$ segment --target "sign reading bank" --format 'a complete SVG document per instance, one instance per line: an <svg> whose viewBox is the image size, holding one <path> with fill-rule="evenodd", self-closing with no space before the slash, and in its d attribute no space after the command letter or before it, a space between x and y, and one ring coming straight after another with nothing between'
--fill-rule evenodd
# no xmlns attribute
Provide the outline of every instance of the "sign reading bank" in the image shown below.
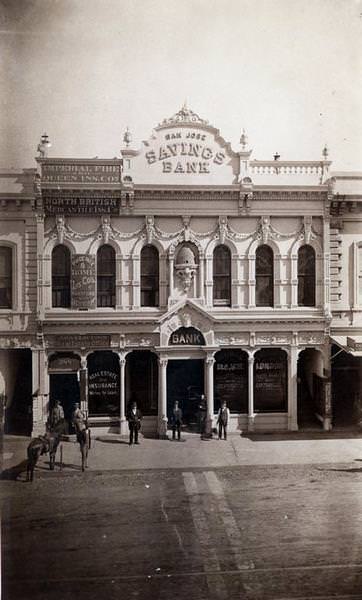
<svg viewBox="0 0 362 600"><path fill-rule="evenodd" d="M133 172L131 167L130 174L135 183L183 184L198 185L212 184L228 185L234 183L238 175L239 157L231 148L220 135L218 130L211 126L192 111L184 106L180 111L170 118L166 119L155 128L151 137L143 143L142 152L133 154L134 158L129 160L129 164L133 163ZM122 152L123 156L127 158L127 150Z"/></svg>

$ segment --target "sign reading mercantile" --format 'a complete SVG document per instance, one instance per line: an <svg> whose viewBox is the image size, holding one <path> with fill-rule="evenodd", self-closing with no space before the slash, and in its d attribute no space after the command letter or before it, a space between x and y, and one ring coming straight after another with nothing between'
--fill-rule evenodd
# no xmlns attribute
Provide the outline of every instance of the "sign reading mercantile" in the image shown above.
<svg viewBox="0 0 362 600"><path fill-rule="evenodd" d="M96 307L96 282L95 259L96 257L84 254L72 255L71 284L71 298L72 308L77 309L92 309Z"/></svg>
<svg viewBox="0 0 362 600"><path fill-rule="evenodd" d="M99 335L95 334L67 334L62 336L58 335L46 336L45 343L47 347L56 348L87 348L100 347L104 348L110 346L110 336L102 334Z"/></svg>

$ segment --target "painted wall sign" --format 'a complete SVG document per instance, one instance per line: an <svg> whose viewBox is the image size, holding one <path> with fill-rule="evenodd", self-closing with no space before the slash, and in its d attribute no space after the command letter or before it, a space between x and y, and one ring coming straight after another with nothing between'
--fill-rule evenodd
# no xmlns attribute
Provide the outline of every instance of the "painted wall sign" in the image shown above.
<svg viewBox="0 0 362 600"><path fill-rule="evenodd" d="M213 165L221 165L225 163L226 159L226 153L216 145L211 136L205 133L188 129L182 129L179 131L166 133L161 139L159 144L145 153L145 157L148 164L162 163L162 173L189 174L208 174Z"/></svg>
<svg viewBox="0 0 362 600"><path fill-rule="evenodd" d="M88 308L91 309L96 308L96 280L95 257L93 256L82 254L72 255L71 276L71 296L72 308L78 309L80 308L84 309Z"/></svg>
<svg viewBox="0 0 362 600"><path fill-rule="evenodd" d="M83 348L106 347L110 346L110 335L84 334L67 334L62 336L61 335L47 336L45 338L45 343L47 347L60 348Z"/></svg>
<svg viewBox="0 0 362 600"><path fill-rule="evenodd" d="M79 190L71 192L65 192L61 190L46 190L42 193L44 210L47 215L63 214L67 215L74 214L119 214L120 192L113 193L109 191L102 193L91 194L85 190Z"/></svg>
<svg viewBox="0 0 362 600"><path fill-rule="evenodd" d="M169 339L169 345L205 345L205 341L204 337L202 333L196 329L192 327L182 327L172 333Z"/></svg>
<svg viewBox="0 0 362 600"><path fill-rule="evenodd" d="M54 162L46 163L42 163L42 183L119 183L121 179L121 160L116 163L113 162L97 164L84 162L80 164L75 162L71 162L67 163L63 161L58 163Z"/></svg>

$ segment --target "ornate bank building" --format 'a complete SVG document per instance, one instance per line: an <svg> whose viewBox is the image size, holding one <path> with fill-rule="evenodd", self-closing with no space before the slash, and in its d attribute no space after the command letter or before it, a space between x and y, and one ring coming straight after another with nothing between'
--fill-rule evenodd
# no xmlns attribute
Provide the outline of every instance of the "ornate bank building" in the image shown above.
<svg viewBox="0 0 362 600"><path fill-rule="evenodd" d="M215 414L225 398L231 411L231 430L237 432L296 430L311 427L326 429L356 423L362 393L362 174L332 172L326 148L319 161L287 161L276 155L270 160L254 160L244 132L238 149L232 149L216 128L184 106L177 114L158 125L140 148L135 148L127 129L119 159L51 158L47 136L42 136L35 168L1 173L0 272L0 385L6 432L36 433L42 431L53 402L59 399L69 420L76 400L86 409L92 427L103 432L126 432L127 404L135 400L143 413L143 432L165 436L170 408L177 399L183 409L185 427L195 432L201 395L206 396L208 432L215 426Z"/></svg>

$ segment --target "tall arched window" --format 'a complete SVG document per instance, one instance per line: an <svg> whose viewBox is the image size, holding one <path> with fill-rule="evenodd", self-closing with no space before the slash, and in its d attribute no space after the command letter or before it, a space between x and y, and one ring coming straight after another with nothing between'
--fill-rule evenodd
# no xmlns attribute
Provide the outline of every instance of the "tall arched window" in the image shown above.
<svg viewBox="0 0 362 600"><path fill-rule="evenodd" d="M309 245L304 245L299 248L298 255L298 306L315 306L316 296L315 290L316 284L315 261L315 250Z"/></svg>
<svg viewBox="0 0 362 600"><path fill-rule="evenodd" d="M115 307L116 302L115 299L115 288L116 269L115 250L109 245L102 245L97 252L97 307Z"/></svg>
<svg viewBox="0 0 362 600"><path fill-rule="evenodd" d="M70 308L70 268L71 258L69 249L63 245L57 245L52 252L52 306L57 307Z"/></svg>
<svg viewBox="0 0 362 600"><path fill-rule="evenodd" d="M272 249L267 245L260 245L256 251L256 263L255 267L256 275L256 289L255 293L256 301L256 306L273 306L274 302L274 276L273 253Z"/></svg>
<svg viewBox="0 0 362 600"><path fill-rule="evenodd" d="M147 306L154 307L159 305L159 254L157 248L151 245L147 245L142 248L141 255L141 306Z"/></svg>
<svg viewBox="0 0 362 600"><path fill-rule="evenodd" d="M218 245L215 249L213 255L213 305L224 305L231 306L231 256L230 251L226 245Z"/></svg>
<svg viewBox="0 0 362 600"><path fill-rule="evenodd" d="M8 308L12 308L12 277L13 279L12 270L13 270L12 263L12 249L7 246L0 246L0 309Z"/></svg>

